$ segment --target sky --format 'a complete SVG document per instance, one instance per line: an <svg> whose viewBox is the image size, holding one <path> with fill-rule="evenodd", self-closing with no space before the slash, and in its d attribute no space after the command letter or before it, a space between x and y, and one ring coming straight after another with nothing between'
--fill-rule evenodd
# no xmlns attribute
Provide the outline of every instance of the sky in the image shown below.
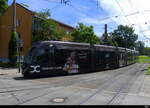
<svg viewBox="0 0 150 108"><path fill-rule="evenodd" d="M100 37L104 32L104 24L108 24L108 32L110 32L117 28L117 26L121 24L123 25L127 25L132 27L135 29L135 33L139 35L138 40L142 41L146 44L144 45L150 47L150 8L149 3L150 5L150 0L68 0L68 5L62 4L61 5L60 0L16 0L16 2L22 4L20 3L26 4L28 5L30 10L35 11L41 11L44 9L50 9L51 13L51 17L66 24L76 27L77 26L79 22L81 22L88 26L92 25L94 27L94 31L96 35ZM13 1L14 0L8 0L8 4L10 5Z"/></svg>

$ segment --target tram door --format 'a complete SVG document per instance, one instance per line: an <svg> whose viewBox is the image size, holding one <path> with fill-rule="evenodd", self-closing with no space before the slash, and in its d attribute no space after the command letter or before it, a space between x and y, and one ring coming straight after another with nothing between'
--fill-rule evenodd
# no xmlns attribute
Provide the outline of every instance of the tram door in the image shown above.
<svg viewBox="0 0 150 108"><path fill-rule="evenodd" d="M52 50L51 50L47 48L43 49L41 49L42 51L41 55L38 57L39 63L41 68L41 72L42 70L45 74L45 72L49 72L49 73L53 71L53 70L50 68L54 66L53 61L53 54Z"/></svg>
<svg viewBox="0 0 150 108"><path fill-rule="evenodd" d="M120 53L119 56L119 67L123 67L124 64L123 53Z"/></svg>
<svg viewBox="0 0 150 108"><path fill-rule="evenodd" d="M69 50L59 49L55 49L54 58L54 65L55 69L54 67L55 74L56 73L60 74L63 73L63 69L67 61L67 58L70 52ZM66 73L67 73L67 72L66 71Z"/></svg>
<svg viewBox="0 0 150 108"><path fill-rule="evenodd" d="M90 62L91 71L96 71L96 59L95 61L96 57L96 51L94 46L91 46L90 51L90 56L91 64Z"/></svg>
<svg viewBox="0 0 150 108"><path fill-rule="evenodd" d="M79 66L79 71L80 73L89 72L91 71L91 61L90 54L89 50L78 50L77 53L77 62Z"/></svg>

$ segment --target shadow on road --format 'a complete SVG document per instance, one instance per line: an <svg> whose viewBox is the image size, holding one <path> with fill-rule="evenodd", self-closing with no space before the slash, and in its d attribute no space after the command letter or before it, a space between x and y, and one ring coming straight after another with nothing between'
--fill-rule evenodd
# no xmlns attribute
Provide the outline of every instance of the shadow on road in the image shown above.
<svg viewBox="0 0 150 108"><path fill-rule="evenodd" d="M27 77L19 76L21 77L15 77L12 79L19 80L33 80L38 79L42 79L46 78L44 79L48 78L52 78L65 77L71 77L75 76L84 75L96 73L98 72L88 72L86 73L82 73L68 74L57 74L43 75L32 75L31 77L31 75Z"/></svg>
<svg viewBox="0 0 150 108"><path fill-rule="evenodd" d="M17 67L0 67L0 69L5 70L7 70L18 69Z"/></svg>
<svg viewBox="0 0 150 108"><path fill-rule="evenodd" d="M66 75L62 74L64 75L42 75L38 76L40 75L36 76L32 76L24 77L23 76L19 77L15 77L12 79L19 80L32 80L38 79L42 79L46 78L44 79L49 78L62 77L73 76L71 75L76 75L78 74Z"/></svg>

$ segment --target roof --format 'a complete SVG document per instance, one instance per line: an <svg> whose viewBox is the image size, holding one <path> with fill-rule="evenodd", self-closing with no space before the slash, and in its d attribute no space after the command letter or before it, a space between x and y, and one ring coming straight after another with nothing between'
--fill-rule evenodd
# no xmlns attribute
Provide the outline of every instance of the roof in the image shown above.
<svg viewBox="0 0 150 108"><path fill-rule="evenodd" d="M74 29L75 29L75 28L67 24L65 24L59 21L52 18L49 18L52 20L58 23L71 28Z"/></svg>
<svg viewBox="0 0 150 108"><path fill-rule="evenodd" d="M73 29L75 28L67 24L63 24L65 23L59 21L52 18L50 18L51 20L55 21L55 22L65 26L68 27L72 29ZM17 5L25 9L30 12L33 16L36 16L34 12L25 7L18 3L16 3ZM41 17L41 19L42 19L42 18Z"/></svg>
<svg viewBox="0 0 150 108"><path fill-rule="evenodd" d="M18 3L15 4L23 8L33 14L33 11L32 11Z"/></svg>
<svg viewBox="0 0 150 108"><path fill-rule="evenodd" d="M53 20L55 22L67 27L72 29L76 29L75 28L69 25L63 23L59 21L52 18L46 19L39 17L36 15L32 16L38 18L39 18L43 20Z"/></svg>

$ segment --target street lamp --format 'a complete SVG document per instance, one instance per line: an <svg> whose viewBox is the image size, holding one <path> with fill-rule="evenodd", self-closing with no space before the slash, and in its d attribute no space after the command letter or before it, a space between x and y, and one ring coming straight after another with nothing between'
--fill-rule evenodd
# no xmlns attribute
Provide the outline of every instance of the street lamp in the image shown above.
<svg viewBox="0 0 150 108"><path fill-rule="evenodd" d="M16 0L13 0L13 31L15 34L16 35ZM20 43L17 39L17 45L18 43L17 48L17 53L19 57L19 65L18 72L20 72L20 66L21 68L20 61ZM15 37L16 37L17 36L15 36Z"/></svg>

